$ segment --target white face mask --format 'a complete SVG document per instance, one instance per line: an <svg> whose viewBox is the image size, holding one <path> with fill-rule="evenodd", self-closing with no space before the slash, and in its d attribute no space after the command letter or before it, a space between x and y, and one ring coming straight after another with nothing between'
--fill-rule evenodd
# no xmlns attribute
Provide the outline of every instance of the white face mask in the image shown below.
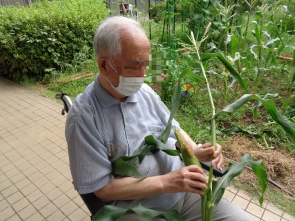
<svg viewBox="0 0 295 221"><path fill-rule="evenodd" d="M119 83L118 87L114 87L111 83L112 88L117 92L120 94L127 96L130 96L136 93L140 90L141 87L144 82L144 77L127 77L119 76Z"/></svg>
<svg viewBox="0 0 295 221"><path fill-rule="evenodd" d="M107 77L107 79L111 85L114 90L121 95L130 96L134 94L139 91L141 87L144 82L144 77L129 77L119 76L119 83L118 87L114 87ZM108 61L113 70L117 73L117 72L110 63L109 61Z"/></svg>

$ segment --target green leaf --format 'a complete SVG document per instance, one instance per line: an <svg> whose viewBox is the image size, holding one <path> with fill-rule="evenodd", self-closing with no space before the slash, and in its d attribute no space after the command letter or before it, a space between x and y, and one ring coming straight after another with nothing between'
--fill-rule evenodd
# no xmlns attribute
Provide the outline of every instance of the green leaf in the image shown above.
<svg viewBox="0 0 295 221"><path fill-rule="evenodd" d="M188 78L194 82L197 83L202 83L206 81L204 77L203 76L199 76L192 71L192 70L188 68L184 70L179 77L179 79Z"/></svg>
<svg viewBox="0 0 295 221"><path fill-rule="evenodd" d="M161 136L161 141L164 143L166 143L170 134L172 125L172 121L179 107L180 103L181 90L180 85L180 81L178 81L175 86L174 95L173 93L172 100L172 108L168 122L166 127L164 131Z"/></svg>
<svg viewBox="0 0 295 221"><path fill-rule="evenodd" d="M167 145L161 142L162 141L157 140L151 135L145 137L145 143L151 146L150 149L151 152L156 152L154 151L160 150L171 156L180 156L178 157L183 158L178 150L174 150L166 146Z"/></svg>
<svg viewBox="0 0 295 221"><path fill-rule="evenodd" d="M204 61L213 58L213 57L217 57L223 64L235 79L248 94L248 86L241 76L240 75L236 70L223 55L221 52L216 52L218 53L206 53L202 55L202 61Z"/></svg>
<svg viewBox="0 0 295 221"><path fill-rule="evenodd" d="M239 42L239 38L235 35L233 35L231 39L231 43L232 51L231 56L234 57L235 57L235 53L236 51L237 45Z"/></svg>
<svg viewBox="0 0 295 221"><path fill-rule="evenodd" d="M111 205L107 206L104 207L97 212L93 218L92 221L114 221L118 219L122 216L128 211L132 211L137 214L143 217L152 218L162 215L168 220L166 221L181 221L183 220L178 211L171 209L172 210L159 211L150 209L143 206L139 203L128 209L125 209Z"/></svg>
<svg viewBox="0 0 295 221"><path fill-rule="evenodd" d="M161 136L161 141L164 143L166 143L170 134L172 125L172 121L180 105L181 89L180 84L180 80L184 78L188 78L195 82L196 83L200 83L205 82L205 78L197 75L190 69L186 69L179 75L178 80L177 84L176 82L174 93L172 97L172 108L168 122L166 127L164 131Z"/></svg>
<svg viewBox="0 0 295 221"><path fill-rule="evenodd" d="M291 84L292 85L295 81L295 72L294 72L292 77ZM294 60L295 60L295 59L294 58Z"/></svg>
<svg viewBox="0 0 295 221"><path fill-rule="evenodd" d="M265 169L264 168L264 163L262 162L252 161L247 162L249 163L254 173L258 179L259 180L259 184L262 190L262 193L259 199L259 202L261 206L263 203L263 195L267 187L267 174Z"/></svg>
<svg viewBox="0 0 295 221"><path fill-rule="evenodd" d="M259 29L258 30L258 25L256 25L255 28L255 35L257 42L257 43L260 47L261 43L261 35Z"/></svg>
<svg viewBox="0 0 295 221"><path fill-rule="evenodd" d="M131 208L132 212L133 211L139 215L143 217L152 218L160 215L164 215L167 220L170 221L179 221L183 220L178 211L171 209L173 210L160 211L149 209L145 207L143 207L140 203Z"/></svg>
<svg viewBox="0 0 295 221"><path fill-rule="evenodd" d="M144 177L137 169L137 168L149 151L150 149L150 145L145 145L137 151L131 156L122 156L115 160L111 159L109 160L112 162L113 172L115 176L123 176L142 177L140 178Z"/></svg>
<svg viewBox="0 0 295 221"><path fill-rule="evenodd" d="M114 221L118 219L127 212L128 209L125 209L110 205L108 206L106 206L99 210L92 219L92 221Z"/></svg>
<svg viewBox="0 0 295 221"><path fill-rule="evenodd" d="M295 72L294 72L292 77L291 84L292 85L295 81ZM293 50L293 62L295 62L295 50Z"/></svg>
<svg viewBox="0 0 295 221"><path fill-rule="evenodd" d="M146 177L142 175L137 169L137 167L131 164L121 160L114 160L116 161L112 162L113 172L115 175L116 176L120 176L125 177L127 176L132 177L142 178Z"/></svg>
<svg viewBox="0 0 295 221"><path fill-rule="evenodd" d="M242 172L244 168L247 163L252 167L254 173L259 180L259 184L261 188L261 196L259 200L260 204L262 206L264 193L267 187L267 176L265 168L264 170L264 166L263 162L259 161L253 161L253 160L250 154L246 154L241 158L239 162L235 163L230 163L230 165L227 173L217 181L213 181L212 186L212 201L213 205L217 205L221 199L225 190L230 184L231 180L232 180Z"/></svg>
<svg viewBox="0 0 295 221"><path fill-rule="evenodd" d="M213 117L216 119L221 113L229 113L233 112L237 109L242 106L250 99L254 99L259 101L263 104L265 108L272 118L275 121L282 127L292 140L295 144L295 128L277 111L276 106L273 100L269 99L263 99L257 95L255 94L244 94L243 96L231 104L227 106Z"/></svg>
<svg viewBox="0 0 295 221"><path fill-rule="evenodd" d="M222 44L224 41L224 40L226 33L226 28L224 27L222 27L222 30L220 32L220 36L218 42L218 48L217 46L218 50L221 48Z"/></svg>

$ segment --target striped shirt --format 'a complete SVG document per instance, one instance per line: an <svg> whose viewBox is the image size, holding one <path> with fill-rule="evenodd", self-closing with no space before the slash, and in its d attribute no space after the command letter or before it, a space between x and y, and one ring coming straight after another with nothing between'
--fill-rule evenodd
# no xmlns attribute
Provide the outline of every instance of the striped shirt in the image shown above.
<svg viewBox="0 0 295 221"><path fill-rule="evenodd" d="M123 155L131 156L143 145L145 136L151 135L160 140L161 134L166 126L170 115L168 108L161 101L158 95L147 85L143 84L140 90L134 95L128 97L124 103L117 100L104 90L98 81L98 74L93 82L91 83L82 94L78 95L68 114L66 124L66 136L70 163L70 167L75 189L81 194L97 191L107 185L114 177L112 173L112 166L109 157L117 158ZM177 157L168 155L161 151L151 155L147 155L143 161L139 166L138 170L145 176L151 176L162 175L178 169L184 166L183 162ZM128 208L140 201L143 206L153 209L162 210L171 209L184 195L184 193L176 193L174 194L162 194L148 197L138 200L119 201L109 202L114 205L125 208ZM171 132L166 145L174 150L176 140L173 131L180 128L179 124L173 119Z"/></svg>

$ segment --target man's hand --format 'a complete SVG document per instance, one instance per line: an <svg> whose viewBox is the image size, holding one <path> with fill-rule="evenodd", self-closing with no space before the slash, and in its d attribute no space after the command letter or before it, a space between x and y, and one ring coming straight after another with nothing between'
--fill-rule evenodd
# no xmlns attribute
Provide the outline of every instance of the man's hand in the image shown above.
<svg viewBox="0 0 295 221"><path fill-rule="evenodd" d="M218 144L216 144L216 151L214 151L214 148L211 143L206 143L201 146L196 148L194 148L196 157L201 161L206 162L210 162L212 158L212 166L216 164L217 169L222 170L223 159L222 150L222 146ZM213 160L212 157L212 155L213 156Z"/></svg>
<svg viewBox="0 0 295 221"><path fill-rule="evenodd" d="M177 170L169 173L162 176L162 181L163 187L168 193L187 192L198 193L196 194L202 195L206 189L207 187L206 185L207 181L203 173L202 169L195 165L190 165L192 166L187 166Z"/></svg>
<svg viewBox="0 0 295 221"><path fill-rule="evenodd" d="M97 197L103 201L126 200L135 200L155 195L168 193L189 192L196 193L202 195L207 187L206 185L207 181L203 173L202 169L195 165L190 165L164 175L154 176L143 178L126 177L118 178L114 179L104 187L94 192Z"/></svg>
<svg viewBox="0 0 295 221"><path fill-rule="evenodd" d="M214 151L214 148L211 143L206 143L199 147L198 146L189 136L185 131L181 130L182 136L184 140L193 150L195 155L199 160L199 161L206 162L210 162L212 159L212 165L214 165L216 164L217 169L221 171L222 170L223 158L221 151L222 151L222 146L221 146L218 144L216 144L216 151ZM213 160L212 158L213 155Z"/></svg>

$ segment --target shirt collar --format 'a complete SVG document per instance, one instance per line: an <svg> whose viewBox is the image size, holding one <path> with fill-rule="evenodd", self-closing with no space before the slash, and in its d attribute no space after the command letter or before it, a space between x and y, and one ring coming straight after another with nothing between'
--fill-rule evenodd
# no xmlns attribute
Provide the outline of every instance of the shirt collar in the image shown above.
<svg viewBox="0 0 295 221"><path fill-rule="evenodd" d="M98 75L100 74L97 74L96 78L95 76L94 89L94 93L97 99L102 105L104 107L108 107L115 104L120 102L107 92L101 85L98 80ZM136 94L129 96L128 97L125 102L126 103L137 103L138 101L137 95L138 91Z"/></svg>

